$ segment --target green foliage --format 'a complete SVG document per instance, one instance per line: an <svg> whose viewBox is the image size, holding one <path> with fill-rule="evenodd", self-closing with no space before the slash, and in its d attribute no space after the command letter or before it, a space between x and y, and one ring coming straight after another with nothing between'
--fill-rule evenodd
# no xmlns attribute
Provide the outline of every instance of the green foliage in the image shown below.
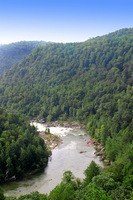
<svg viewBox="0 0 133 200"><path fill-rule="evenodd" d="M105 194L105 192L101 189L103 188L99 188L94 185L95 184L90 183L90 184L81 190L77 190L74 195L73 200L111 200L111 198Z"/></svg>
<svg viewBox="0 0 133 200"><path fill-rule="evenodd" d="M86 177L85 176L84 182L85 187L87 185L92 181L93 177L99 175L100 173L100 167L93 161L92 160L89 166L85 171L84 173Z"/></svg>
<svg viewBox="0 0 133 200"><path fill-rule="evenodd" d="M104 200L111 200L111 198L105 194L105 193L101 188L97 188L95 185L90 183L83 187L77 187L76 183L76 179L74 179L74 178L71 171L66 171L63 176L63 180L62 181L56 188L51 191L48 197L48 200L59 200L57 199L66 200L83 200L81 199L88 200L97 200L101 199Z"/></svg>
<svg viewBox="0 0 133 200"><path fill-rule="evenodd" d="M124 178L123 172L125 164L125 161L122 159L118 159L117 161L113 162L111 166L104 169L104 172L108 174L109 172L111 174L113 179L117 182L122 182L123 180L123 176Z"/></svg>
<svg viewBox="0 0 133 200"><path fill-rule="evenodd" d="M20 195L18 198L9 196L10 197L5 197L5 200L47 200L47 195L43 194L38 193L40 192L34 191L36 192L33 192L29 194L24 195Z"/></svg>
<svg viewBox="0 0 133 200"><path fill-rule="evenodd" d="M58 199L65 200L119 200L132 199L132 194L130 189L125 187L123 186L125 185L120 185L120 182L115 181L114 177L115 177L113 173L107 172L103 169L100 175L97 175L92 178L92 182L85 185L78 180L79 185L78 183L77 185L77 178L74 178L74 177L71 171L68 171L64 172L63 177L61 183L56 186L50 193L49 195L41 194L40 195L37 191L35 192L30 193L32 194L21 195L17 198L9 197L5 197L6 200L56 200L60 200Z"/></svg>
<svg viewBox="0 0 133 200"><path fill-rule="evenodd" d="M5 200L17 200L17 198L13 196L9 196L5 197Z"/></svg>
<svg viewBox="0 0 133 200"><path fill-rule="evenodd" d="M4 45L0 46L0 74L2 73L16 63L20 62L20 61L33 51L33 49L39 46L44 45L47 43L42 41L41 42L35 41L25 42L27 41L20 41L22 42L13 43L6 45ZM22 70L21 73L22 77L26 72L26 70Z"/></svg>
<svg viewBox="0 0 133 200"><path fill-rule="evenodd" d="M133 29L123 29L116 32L100 37L94 38L82 43L56 44L50 44L36 48L32 53L1 76L0 81L0 105L11 112L16 111L20 117L20 113L29 118L42 118L46 121L53 121L58 119L63 120L69 119L78 121L85 124L92 137L96 138L105 148L104 154L108 160L113 161L112 166L107 168L105 173L100 174L96 166L90 167L86 170L86 177L82 186L88 191L88 184L91 182L97 186L101 187L106 196L109 191L111 196L114 200L115 197L112 191L116 194L116 199L121 192L121 198L123 199L125 195L129 200L127 190L131 191L133 188L132 184L133 168L133 89ZM0 118L0 157L1 163L0 179L3 180L7 169L10 169L13 175L16 170L18 174L24 173L25 171L37 168L48 161L43 153L42 141L37 138L33 131L33 135L30 127L24 125L20 126L19 118L13 116L1 113ZM71 174L68 173L65 179L66 182L61 182L50 195L49 198L58 199L62 194L61 199L73 198L74 191L78 189L75 180L71 180ZM45 157L39 160L38 154ZM21 163L18 167L18 162ZM17 125L13 122L16 121Z"/></svg>
<svg viewBox="0 0 133 200"><path fill-rule="evenodd" d="M98 175L94 177L93 176L92 183L94 184L98 187L100 187L104 190L106 191L107 194L110 190L111 190L115 189L117 186L117 184L113 178L113 175L109 173L107 173L103 174L105 173Z"/></svg>
<svg viewBox="0 0 133 200"><path fill-rule="evenodd" d="M19 200L47 200L47 196L39 193L40 192L35 191L37 192L32 192L31 194L21 195L20 196L18 199Z"/></svg>
<svg viewBox="0 0 133 200"><path fill-rule="evenodd" d="M73 195L77 188L77 185L75 181L74 182L74 177L71 171L67 171L65 172L64 172L62 181L58 186L57 184L56 188L51 191L49 197L48 195L48 200L56 200L60 199L65 200L71 199L69 200L73 199Z"/></svg>
<svg viewBox="0 0 133 200"><path fill-rule="evenodd" d="M0 188L0 200L4 200L4 198L5 200L4 193L1 187Z"/></svg>
<svg viewBox="0 0 133 200"><path fill-rule="evenodd" d="M6 181L12 179L12 176L15 176L17 178L25 174L26 173L36 169L44 168L46 166L48 159L48 154L44 141L39 137L37 132L35 128L27 123L23 120L22 120L20 116L15 114L7 114L4 110L0 109L0 116L2 127L1 125L0 142L0 182Z"/></svg>
<svg viewBox="0 0 133 200"><path fill-rule="evenodd" d="M121 34L121 36L117 34L105 36L89 40L83 43L67 44L51 44L36 48L33 53L29 55L20 63L13 67L3 75L0 85L0 103L5 107L9 109L14 109L27 115L30 117L41 117L48 121L55 120L59 118L64 120L69 117L87 123L93 115L100 122L90 127L89 125L89 129L95 129L99 130L99 139L104 145L108 137L122 129L126 128L132 122L132 113L131 109L132 105L132 70L133 72L132 47L133 42L132 33L132 29L128 29ZM108 130L108 128L113 124L112 129Z"/></svg>
<svg viewBox="0 0 133 200"><path fill-rule="evenodd" d="M130 191L122 186L120 186L115 189L111 191L110 190L110 195L108 196L110 196L112 200L121 200L130 199Z"/></svg>
<svg viewBox="0 0 133 200"><path fill-rule="evenodd" d="M65 171L63 175L63 180L62 180L64 184L70 183L73 179L74 181L74 177L71 171Z"/></svg>
<svg viewBox="0 0 133 200"><path fill-rule="evenodd" d="M133 192L132 192L130 200L133 200Z"/></svg>
<svg viewBox="0 0 133 200"><path fill-rule="evenodd" d="M65 200L71 199L69 200L74 199L72 198L75 190L74 189L73 185L71 183L67 183L65 186L62 182L60 185L56 186L56 188L52 190L52 191L48 197L48 200L56 200L60 199Z"/></svg>

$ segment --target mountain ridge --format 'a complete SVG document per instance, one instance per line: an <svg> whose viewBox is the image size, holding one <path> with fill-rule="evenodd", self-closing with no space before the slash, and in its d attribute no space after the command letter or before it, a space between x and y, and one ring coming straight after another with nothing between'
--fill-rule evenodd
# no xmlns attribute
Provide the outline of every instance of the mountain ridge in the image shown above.
<svg viewBox="0 0 133 200"><path fill-rule="evenodd" d="M0 45L0 74L4 73L4 71L11 67L14 64L19 62L25 57L33 51L33 49L39 46L47 44L47 42L41 41L19 41L21 42L17 42L8 44Z"/></svg>
<svg viewBox="0 0 133 200"><path fill-rule="evenodd" d="M50 44L37 48L33 52L33 53L28 56L20 63L14 66L8 71L4 74L2 80L6 81L6 85L14 84L13 77L16 83L17 80L19 85L21 89L22 85L20 84L25 82L25 86L32 83L32 89L36 83L42 83L46 86L68 84L76 79L80 76L86 76L86 72L89 72L89 76L93 76L91 82L95 80L99 80L104 78L104 69L108 71L114 67L115 67L114 71L119 71L120 74L123 69L123 63L131 62L132 58L128 53L132 54L132 45L133 39L130 35L128 43L126 38L123 38L123 34L120 42L117 37L113 39L108 38L107 40L106 37L102 36L100 41L95 39L83 43L79 43L59 44L60 43ZM132 84L132 78L128 78L128 83ZM122 56L124 51L125 55L125 62ZM100 78L96 78L99 71L100 73ZM0 84L1 88L4 83ZM99 70L103 70L102 74ZM94 73L97 75L90 75ZM17 66L17 71L15 70Z"/></svg>
<svg viewBox="0 0 133 200"><path fill-rule="evenodd" d="M115 32L110 35L103 36L80 43L54 44L48 44L35 48L31 54L30 54L19 63L13 66L2 75L0 79L0 104L9 111L18 113L19 115L29 119L37 118L47 121L53 121L58 120L62 121L69 120L73 121L75 120L85 125L86 129L93 139L94 137L99 143L105 147L103 154L111 164L111 166L103 169L103 172L96 176L94 175L90 178L93 180L87 184L94 183L98 186L102 187L105 193L113 199L125 199L125 195L129 200L133 190L133 102L133 29L124 29L119 31ZM88 184L85 191L87 191Z"/></svg>

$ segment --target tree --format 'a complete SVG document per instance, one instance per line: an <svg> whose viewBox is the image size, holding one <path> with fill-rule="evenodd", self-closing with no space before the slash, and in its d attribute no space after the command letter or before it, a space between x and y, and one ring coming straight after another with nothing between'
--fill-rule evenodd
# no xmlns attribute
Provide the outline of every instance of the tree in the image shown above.
<svg viewBox="0 0 133 200"><path fill-rule="evenodd" d="M99 175L98 175L94 177L93 176L92 183L94 184L98 187L100 187L107 192L116 188L118 184L117 183L113 178L113 174L111 173L103 173Z"/></svg>
<svg viewBox="0 0 133 200"><path fill-rule="evenodd" d="M73 200L111 200L111 198L105 194L105 193L102 188L99 188L94 185L95 184L90 183L90 184L86 186L86 187L81 190L77 190L74 195L73 198Z"/></svg>
<svg viewBox="0 0 133 200"><path fill-rule="evenodd" d="M63 175L62 183L63 182L65 184L69 183L74 180L74 177L71 171L65 171Z"/></svg>
<svg viewBox="0 0 133 200"><path fill-rule="evenodd" d="M19 195L21 196L17 199L20 200L47 200L47 196L44 194L45 195L38 193L40 192L37 191L33 192L29 194L23 195Z"/></svg>
<svg viewBox="0 0 133 200"><path fill-rule="evenodd" d="M93 177L99 175L100 173L100 167L93 161L92 160L89 166L84 172L85 176L86 176L83 182L84 186L88 185L92 180Z"/></svg>
<svg viewBox="0 0 133 200"><path fill-rule="evenodd" d="M74 177L71 171L66 171L65 173L64 171L62 182L51 191L49 196L48 199L49 200L60 200L58 199L65 200L69 200L73 199L74 192L76 191L77 187L77 186L74 180Z"/></svg>
<svg viewBox="0 0 133 200"><path fill-rule="evenodd" d="M116 200L120 199L121 200L129 199L130 197L130 190L127 190L129 189L122 187L124 186L118 186L117 188L109 192L109 197L110 195L111 199Z"/></svg>
<svg viewBox="0 0 133 200"><path fill-rule="evenodd" d="M5 200L4 193L1 187L0 188L0 200L4 200L4 198Z"/></svg>

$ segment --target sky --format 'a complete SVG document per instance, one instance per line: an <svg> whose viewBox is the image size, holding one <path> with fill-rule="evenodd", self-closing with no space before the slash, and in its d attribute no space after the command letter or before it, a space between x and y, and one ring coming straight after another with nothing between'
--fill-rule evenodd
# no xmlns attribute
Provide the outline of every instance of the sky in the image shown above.
<svg viewBox="0 0 133 200"><path fill-rule="evenodd" d="M14 42L23 41L44 41L61 42L65 43L70 42L80 42L88 40L90 38L107 34L123 28L133 28L133 0L0 0L0 44L6 44Z"/></svg>

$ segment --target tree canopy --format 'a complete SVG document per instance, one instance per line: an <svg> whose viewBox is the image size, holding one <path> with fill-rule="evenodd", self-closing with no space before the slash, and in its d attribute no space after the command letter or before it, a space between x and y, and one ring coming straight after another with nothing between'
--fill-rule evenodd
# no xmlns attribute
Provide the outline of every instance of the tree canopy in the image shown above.
<svg viewBox="0 0 133 200"><path fill-rule="evenodd" d="M35 127L28 125L30 124L26 122L18 115L14 114L10 114L6 112L2 109L0 109L0 183L14 179L20 178L22 176L36 169L41 169L45 167L48 161L48 158L49 154L46 148L46 146L43 140L39 137Z"/></svg>
<svg viewBox="0 0 133 200"><path fill-rule="evenodd" d="M26 116L30 119L35 118L40 118L46 121L63 120L71 119L84 123L91 136L101 143L105 148L104 154L112 163L111 167L107 168L106 174L91 174L84 193L88 193L89 188L98 189L93 185L97 184L97 179L101 181L99 185L106 194L115 199L121 194L121 199L128 198L128 190L133 188L132 181L133 177L133 87L133 28L129 29L123 29L107 35L100 37L93 38L81 43L56 44L49 44L35 48L31 54L30 54L19 63L13 66L0 77L0 105L11 112L15 111L18 115L22 115ZM27 138L29 137L29 129L25 129L22 139L25 145L20 152L20 156L21 160L28 159L27 151L32 154L34 148L32 144L27 144ZM1 150L1 157L6 158L6 162L3 158L3 163L13 171L14 170L11 159L14 150L13 143L10 147L5 156ZM1 145L6 146L6 136L10 134L8 129L6 133L4 128L6 123L0 121L0 129L2 132ZM75 190L75 186L68 183L66 192ZM12 134L8 142L14 141L15 134L12 130ZM55 191L62 191L62 184L59 188L57 187ZM13 156L13 163L17 159ZM42 152L39 146L37 151ZM107 190L109 185L112 191ZM17 140L21 143L21 137ZM89 181L92 185L88 186ZM113 183L115 187L112 187Z"/></svg>
<svg viewBox="0 0 133 200"><path fill-rule="evenodd" d="M0 48L0 74L3 73L4 73L4 71L10 68L13 64L18 63L25 57L32 52L34 48L35 48L39 46L44 45L48 42L40 41L41 42L37 41L23 41L19 42L13 43L6 45L1 45Z"/></svg>

